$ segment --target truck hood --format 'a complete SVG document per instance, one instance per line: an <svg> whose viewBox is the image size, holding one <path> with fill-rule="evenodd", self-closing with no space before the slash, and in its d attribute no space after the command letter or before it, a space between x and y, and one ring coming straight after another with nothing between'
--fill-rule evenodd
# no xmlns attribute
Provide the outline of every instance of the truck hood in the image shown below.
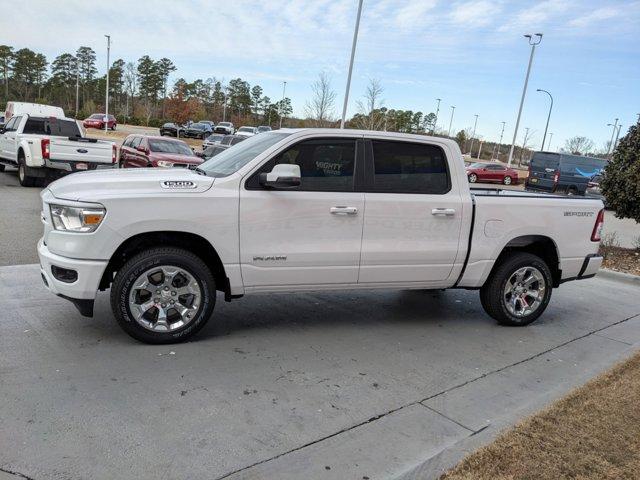
<svg viewBox="0 0 640 480"><path fill-rule="evenodd" d="M184 194L193 194L205 192L213 185L215 178L200 175L191 170L174 168L141 168L139 169L126 169L100 170L75 173L58 180L49 185L48 189L56 198L74 201L95 201L101 198L108 197L137 196L179 193Z"/></svg>

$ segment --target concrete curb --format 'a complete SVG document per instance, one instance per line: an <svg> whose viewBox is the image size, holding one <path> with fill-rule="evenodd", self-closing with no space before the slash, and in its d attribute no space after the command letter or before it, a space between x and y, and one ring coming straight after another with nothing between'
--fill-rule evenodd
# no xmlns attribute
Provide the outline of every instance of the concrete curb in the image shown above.
<svg viewBox="0 0 640 480"><path fill-rule="evenodd" d="M616 271L608 269L601 268L597 273L597 277L603 278L607 279L621 282L640 287L640 276L621 272Z"/></svg>

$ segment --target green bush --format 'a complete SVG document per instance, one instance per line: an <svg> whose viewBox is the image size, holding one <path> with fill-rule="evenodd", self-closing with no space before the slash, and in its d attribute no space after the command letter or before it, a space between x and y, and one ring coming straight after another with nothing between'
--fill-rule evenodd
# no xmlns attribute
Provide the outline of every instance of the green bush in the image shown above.
<svg viewBox="0 0 640 480"><path fill-rule="evenodd" d="M640 123L630 128L626 136L621 139L610 161L606 167L601 185L602 192L611 208L616 211L616 216L620 218L631 218L640 223Z"/></svg>

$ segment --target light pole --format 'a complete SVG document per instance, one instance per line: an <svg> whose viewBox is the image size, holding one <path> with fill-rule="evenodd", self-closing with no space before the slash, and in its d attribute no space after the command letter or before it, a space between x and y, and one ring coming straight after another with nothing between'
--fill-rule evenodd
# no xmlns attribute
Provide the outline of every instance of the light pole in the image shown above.
<svg viewBox="0 0 640 480"><path fill-rule="evenodd" d="M482 148L484 141L485 140L480 140L479 147L478 156L477 154L477 159L480 160L480 157Z"/></svg>
<svg viewBox="0 0 640 480"><path fill-rule="evenodd" d="M547 146L549 150L550 152L551 150L551 142L553 134L554 133L549 133L549 141L547 145Z"/></svg>
<svg viewBox="0 0 640 480"><path fill-rule="evenodd" d="M344 129L349 93L353 67L358 34L359 26L361 15L362 10L363 0L359 0L359 2L354 32L351 53L348 74L346 87L342 114L340 126L341 129Z"/></svg>
<svg viewBox="0 0 640 480"><path fill-rule="evenodd" d="M108 114L109 92L109 80L110 58L110 35L104 35L107 39L107 62L106 83L105 106L105 133L108 129Z"/></svg>
<svg viewBox="0 0 640 480"><path fill-rule="evenodd" d="M455 106L451 106L452 112L451 110L451 115L449 128L448 133L448 137L450 137L451 133L452 124L454 113L456 107Z"/></svg>
<svg viewBox="0 0 640 480"><path fill-rule="evenodd" d="M613 150L614 152L617 145L620 132L621 128L622 125L620 124L619 123L616 136L614 141L612 153L613 155Z"/></svg>
<svg viewBox="0 0 640 480"><path fill-rule="evenodd" d="M543 34L541 33L535 33L535 40L531 34L526 34L525 36L531 46L531 51L524 85L518 113L513 137L508 159L508 165L511 166L520 120L527 89L529 77L536 46L540 44Z"/></svg>
<svg viewBox="0 0 640 480"><path fill-rule="evenodd" d="M500 123L502 123L502 127L500 137L500 139L497 145L497 151L496 160L500 160L499 159L501 144L502 141L505 128L505 123L504 121ZM492 155L492 161L493 159L493 153Z"/></svg>
<svg viewBox="0 0 640 480"><path fill-rule="evenodd" d="M228 87L225 86L224 91L224 95L223 114L223 122L226 122L226 115L227 103L228 91Z"/></svg>
<svg viewBox="0 0 640 480"><path fill-rule="evenodd" d="M283 121L282 109L284 106L285 95L286 85L287 81L283 81L283 93L282 100L280 105L279 114L280 118L279 123L279 128L282 128L282 119Z"/></svg>
<svg viewBox="0 0 640 480"><path fill-rule="evenodd" d="M475 118L473 132L470 145L469 154L471 158L472 155L472 150L475 136L477 123L479 114L475 114Z"/></svg>
<svg viewBox="0 0 640 480"><path fill-rule="evenodd" d="M437 105L434 122L432 128L432 135L436 134L435 133L435 129L437 126L437 122L438 118L439 110L441 99L439 98L437 98Z"/></svg>
<svg viewBox="0 0 640 480"><path fill-rule="evenodd" d="M547 120L543 137L542 148L541 146L541 151L544 151L544 147L547 133L551 114L553 106L553 98L551 94L547 91L543 89L537 89L537 92L542 92L546 93L549 97L551 101Z"/></svg>
<svg viewBox="0 0 640 480"><path fill-rule="evenodd" d="M609 141L609 145L607 153L607 157L609 157L609 153L611 152L613 144L613 141L619 119L617 118L616 117L614 124L607 124L607 126L611 126L614 128L613 129L610 142Z"/></svg>

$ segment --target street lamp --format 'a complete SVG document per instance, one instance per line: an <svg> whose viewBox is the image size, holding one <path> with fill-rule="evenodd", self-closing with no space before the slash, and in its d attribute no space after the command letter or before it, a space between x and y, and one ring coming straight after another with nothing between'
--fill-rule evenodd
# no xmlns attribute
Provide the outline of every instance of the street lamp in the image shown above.
<svg viewBox="0 0 640 480"><path fill-rule="evenodd" d="M279 128L282 128L282 119L283 121L282 109L284 106L285 95L286 85L287 81L283 81L283 95L280 107L281 107L279 112L280 116L279 124Z"/></svg>
<svg viewBox="0 0 640 480"><path fill-rule="evenodd" d="M617 145L620 132L621 128L622 125L620 123L618 126L617 132L614 143L612 149L613 147L612 153L613 155L613 150L614 152Z"/></svg>
<svg viewBox="0 0 640 480"><path fill-rule="evenodd" d="M607 157L609 157L609 153L610 153L612 149L614 136L617 128L619 118L616 118L614 124L607 124L607 126L611 126L614 128L613 129L610 142L609 143L607 154Z"/></svg>
<svg viewBox="0 0 640 480"><path fill-rule="evenodd" d="M470 145L469 154L471 158L472 156L472 150L475 136L477 123L479 114L474 114L475 118L473 132Z"/></svg>
<svg viewBox="0 0 640 480"><path fill-rule="evenodd" d="M524 85L521 99L511 146L508 159L508 165L511 166L513 154L519 126L522 111L527 89L529 77L536 46L540 44L543 34L541 33L536 33L535 38L530 34L523 35L528 39L529 45L531 45L531 51Z"/></svg>
<svg viewBox="0 0 640 480"><path fill-rule="evenodd" d="M450 123L448 133L449 138L451 136L451 132L452 124L454 113L456 107L455 106L451 106L452 111L451 114Z"/></svg>
<svg viewBox="0 0 640 480"><path fill-rule="evenodd" d="M500 123L502 123L502 127L500 137L500 139L497 145L497 154L495 159L498 160L500 160L499 159L501 144L502 141L505 128L505 123L504 121ZM492 153L492 160L494 159Z"/></svg>
<svg viewBox="0 0 640 480"><path fill-rule="evenodd" d="M439 110L441 99L439 98L437 98L437 105L434 122L432 128L432 135L436 134L435 133L435 129L437 126L437 122L438 118Z"/></svg>
<svg viewBox="0 0 640 480"><path fill-rule="evenodd" d="M547 91L543 89L537 89L537 92L542 92L546 93L549 97L551 101L547 120L543 137L542 148L541 146L541 151L544 151L544 147L547 133L549 124L550 116L552 111L553 105L553 98L551 94Z"/></svg>
<svg viewBox="0 0 640 480"><path fill-rule="evenodd" d="M353 38L348 74L344 101L341 121L340 128L344 130L349 93L353 67L356 47L358 34L359 26L361 15L362 10L363 0L359 0L359 2Z"/></svg>
<svg viewBox="0 0 640 480"><path fill-rule="evenodd" d="M110 54L110 35L104 35L107 39L107 61L106 84L106 88L105 111L105 133L108 129L108 115L109 93L109 84Z"/></svg>
<svg viewBox="0 0 640 480"><path fill-rule="evenodd" d="M551 151L551 142L553 134L554 133L549 133L549 141L547 145L548 150Z"/></svg>

